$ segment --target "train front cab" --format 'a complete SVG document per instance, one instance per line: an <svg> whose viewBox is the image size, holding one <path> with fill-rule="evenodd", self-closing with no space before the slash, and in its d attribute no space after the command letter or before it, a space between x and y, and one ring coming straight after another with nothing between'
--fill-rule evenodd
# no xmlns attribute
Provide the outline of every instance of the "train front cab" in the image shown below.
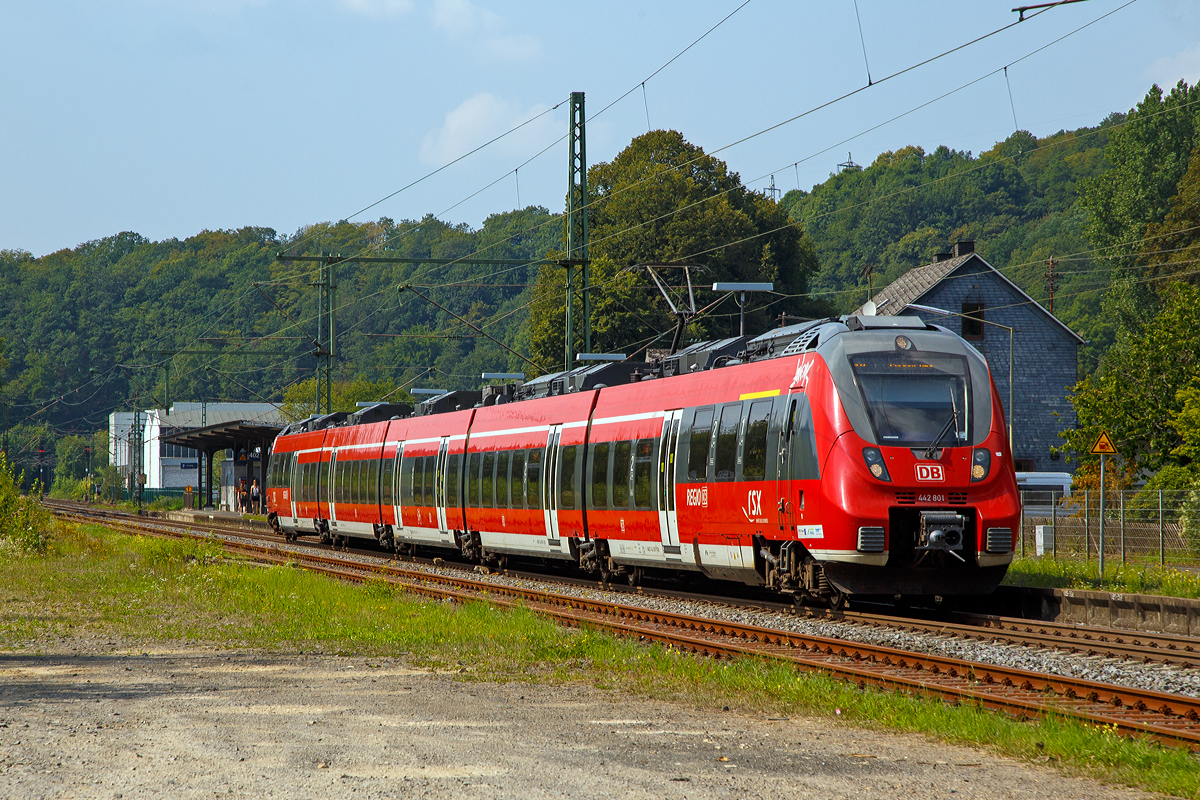
<svg viewBox="0 0 1200 800"><path fill-rule="evenodd" d="M825 540L822 558L826 578L841 591L854 594L899 595L965 595L990 593L999 583L1010 564L1020 509L1001 405L983 357L959 337L940 331L920 329L882 329L855 332L833 338L822 351L835 392L827 393L837 437L825 461L822 482Z"/></svg>

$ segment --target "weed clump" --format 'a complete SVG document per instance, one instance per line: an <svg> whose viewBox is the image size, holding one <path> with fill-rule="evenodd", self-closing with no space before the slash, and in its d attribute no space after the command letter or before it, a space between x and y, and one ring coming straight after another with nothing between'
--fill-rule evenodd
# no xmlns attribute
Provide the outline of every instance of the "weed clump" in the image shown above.
<svg viewBox="0 0 1200 800"><path fill-rule="evenodd" d="M7 556L11 557L46 552L56 522L34 497L34 493L40 493L40 486L35 484L35 491L24 497L19 490L24 475L18 475L4 453L0 451L0 557Z"/></svg>

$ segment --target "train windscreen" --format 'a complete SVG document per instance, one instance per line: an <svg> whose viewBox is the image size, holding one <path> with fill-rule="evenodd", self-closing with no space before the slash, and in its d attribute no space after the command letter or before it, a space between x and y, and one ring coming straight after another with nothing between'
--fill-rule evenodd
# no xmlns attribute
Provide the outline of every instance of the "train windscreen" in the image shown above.
<svg viewBox="0 0 1200 800"><path fill-rule="evenodd" d="M879 444L886 446L921 447L950 447L970 444L972 405L971 383L966 358L952 353L897 351L891 352L867 352L850 355L850 362Z"/></svg>

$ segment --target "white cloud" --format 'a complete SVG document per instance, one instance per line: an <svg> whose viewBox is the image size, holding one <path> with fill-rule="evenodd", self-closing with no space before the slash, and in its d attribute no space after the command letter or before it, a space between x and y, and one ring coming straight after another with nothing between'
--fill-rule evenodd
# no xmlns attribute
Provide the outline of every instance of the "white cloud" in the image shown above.
<svg viewBox="0 0 1200 800"><path fill-rule="evenodd" d="M434 0L431 16L435 26L444 30L453 37L459 37L482 30L486 30L497 27L500 22L499 16L488 10L479 7L467 0Z"/></svg>
<svg viewBox="0 0 1200 800"><path fill-rule="evenodd" d="M374 18L382 18L403 16L411 12L413 8L413 0L341 0L342 5L355 13Z"/></svg>
<svg viewBox="0 0 1200 800"><path fill-rule="evenodd" d="M1169 90L1181 79L1186 80L1190 86L1200 82L1200 43L1193 47L1155 60L1147 69L1147 76L1165 90Z"/></svg>
<svg viewBox="0 0 1200 800"><path fill-rule="evenodd" d="M541 51L540 40L532 35L525 34L521 35L492 37L484 42L485 51L498 60L507 61L515 61L530 60L537 57Z"/></svg>
<svg viewBox="0 0 1200 800"><path fill-rule="evenodd" d="M531 34L508 35L504 33L504 20L498 15L467 0L434 0L430 15L434 27L442 30L453 40L466 42L475 46L476 51L500 61L522 61L534 58L541 53L540 40Z"/></svg>
<svg viewBox="0 0 1200 800"><path fill-rule="evenodd" d="M422 163L438 165L445 164L545 111L548 106L540 104L524 109L517 103L503 100L488 93L480 93L468 99L447 114L443 125L425 136L420 153ZM497 151L509 155L520 156L531 155L554 139L561 122L554 114L547 114L496 143Z"/></svg>

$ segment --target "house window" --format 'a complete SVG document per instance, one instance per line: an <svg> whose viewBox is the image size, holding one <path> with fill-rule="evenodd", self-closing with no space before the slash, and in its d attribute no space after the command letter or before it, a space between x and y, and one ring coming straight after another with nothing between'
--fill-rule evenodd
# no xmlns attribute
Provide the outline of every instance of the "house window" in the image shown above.
<svg viewBox="0 0 1200 800"><path fill-rule="evenodd" d="M970 340L979 340L984 338L984 303L968 302L961 305L962 321L962 337Z"/></svg>
<svg viewBox="0 0 1200 800"><path fill-rule="evenodd" d="M1034 461L1031 459L1014 459L1014 471L1019 472L1031 472L1034 468Z"/></svg>

